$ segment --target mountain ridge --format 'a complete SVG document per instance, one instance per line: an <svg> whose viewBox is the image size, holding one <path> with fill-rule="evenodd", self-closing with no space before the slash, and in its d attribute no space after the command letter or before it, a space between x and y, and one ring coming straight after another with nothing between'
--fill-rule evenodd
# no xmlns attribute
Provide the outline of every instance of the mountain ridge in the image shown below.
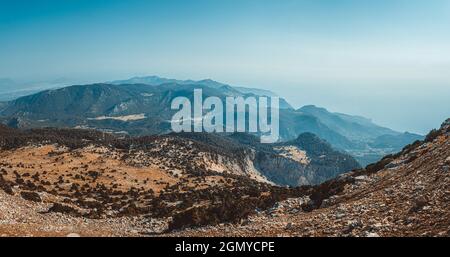
<svg viewBox="0 0 450 257"><path fill-rule="evenodd" d="M194 88L202 88L204 97L213 96L219 96L222 100L229 96L256 96L252 93L241 93L234 87L211 80L202 80L198 82L189 80L181 81L153 76L135 78L128 82L145 82L149 84L119 84L126 81L121 81L114 84L99 83L88 85L78 85L57 89L44 91L17 99L0 105L0 122L12 126L27 128L56 127L93 128L108 132L125 133L137 136L170 133L170 120L175 111L170 109L171 100L178 96L183 96L192 99ZM292 109L287 102L280 110L280 136L282 141L288 141L297 138L301 133L310 132L331 143L334 147L350 153L363 165L376 161L384 155L400 150L402 146L415 140L421 139L421 135L411 134L404 134L377 125L364 117L329 112L325 109L313 106L305 106L297 110ZM390 145L380 141L386 141L386 135L395 137L396 144ZM137 117L132 119L128 117Z"/></svg>

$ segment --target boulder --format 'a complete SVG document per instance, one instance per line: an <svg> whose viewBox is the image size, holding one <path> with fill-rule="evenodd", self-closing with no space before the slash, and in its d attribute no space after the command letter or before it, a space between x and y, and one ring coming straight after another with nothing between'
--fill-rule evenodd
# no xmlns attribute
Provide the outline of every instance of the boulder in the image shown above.
<svg viewBox="0 0 450 257"><path fill-rule="evenodd" d="M42 202L42 200L39 194L35 192L23 191L20 194L23 199L35 202Z"/></svg>
<svg viewBox="0 0 450 257"><path fill-rule="evenodd" d="M450 156L446 158L445 162L446 164L450 164Z"/></svg>

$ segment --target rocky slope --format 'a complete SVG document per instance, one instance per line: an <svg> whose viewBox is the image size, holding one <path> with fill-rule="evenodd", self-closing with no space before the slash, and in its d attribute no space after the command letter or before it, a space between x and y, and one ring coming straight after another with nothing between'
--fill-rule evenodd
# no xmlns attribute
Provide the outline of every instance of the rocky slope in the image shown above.
<svg viewBox="0 0 450 257"><path fill-rule="evenodd" d="M246 134L229 135L236 145L217 148L225 138L196 135L207 139L192 139L193 135L165 136L138 138L121 138L96 131L51 129L23 131L0 126L0 236L137 236L154 235L177 236L449 236L450 222L449 195L450 139L450 119L439 130L431 132L424 141L410 145L398 154L387 156L381 161L365 168L348 173L316 186L305 186L294 188L279 187L264 182L265 176L237 169L231 172L230 167L217 168L217 159L244 159L237 157L247 151L275 150L282 157L302 163L310 162L310 157L299 148L303 139L295 144L258 145ZM241 165L246 162L236 162L228 165ZM238 150L243 145L252 147ZM202 153L212 154L208 159Z"/></svg>
<svg viewBox="0 0 450 257"><path fill-rule="evenodd" d="M281 202L270 209L251 216L240 224L226 224L195 229L189 229L169 234L171 236L364 236L368 237L389 236L450 236L450 118L442 126L439 130L431 132L423 142L419 142L408 146L396 155L387 156L381 161L364 169L345 174L336 179L327 182L313 188L310 194L297 198L292 198Z"/></svg>
<svg viewBox="0 0 450 257"><path fill-rule="evenodd" d="M3 191L0 200L4 214L0 231L9 235L17 235L29 230L34 235L60 235L70 231L70 227L84 235L96 235L96 226L101 226L105 221L119 224L106 228L105 235L111 234L128 235L158 233L170 229L238 221L259 209L263 210L271 207L276 201L303 194L309 188L287 188L274 185L283 180L295 184L305 171L321 170L327 172L324 168L312 163L316 161L315 156L311 155L298 143L294 146L287 144L262 145L253 136L232 134L227 137L210 134L175 134L135 138L123 137L91 130L57 129L43 129L21 130L0 126L0 187ZM303 135L314 138L325 145L323 159L331 159L344 162L336 168L339 173L345 172L347 168L357 167L357 162L347 155L333 150L328 145L312 135ZM265 156L278 163L290 163L292 167L285 175L279 170L280 181L274 181L267 175L275 175L271 169L260 169L268 164L281 170L285 166L258 162L258 156ZM38 234L39 226L45 226L46 233ZM18 209L12 208L14 201L18 201ZM244 137L253 140L242 143ZM129 230L122 230L123 226L129 226ZM291 175L297 180L288 180ZM19 198L31 201L28 204ZM92 225L92 229L87 229L88 224ZM142 226L138 231L135 226ZM334 176L334 172L327 175Z"/></svg>

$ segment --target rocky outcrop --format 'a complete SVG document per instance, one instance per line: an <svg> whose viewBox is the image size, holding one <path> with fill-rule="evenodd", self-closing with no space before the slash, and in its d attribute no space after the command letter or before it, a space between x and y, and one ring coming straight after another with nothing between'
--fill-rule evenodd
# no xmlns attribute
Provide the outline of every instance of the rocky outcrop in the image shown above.
<svg viewBox="0 0 450 257"><path fill-rule="evenodd" d="M269 152L265 151L260 152L255 160L256 166L268 179L280 185L300 186L303 185L315 185L336 177L343 173L356 169L360 167L357 161L349 155L335 150L330 145L311 133L303 133L295 140L273 145L273 151Z"/></svg>

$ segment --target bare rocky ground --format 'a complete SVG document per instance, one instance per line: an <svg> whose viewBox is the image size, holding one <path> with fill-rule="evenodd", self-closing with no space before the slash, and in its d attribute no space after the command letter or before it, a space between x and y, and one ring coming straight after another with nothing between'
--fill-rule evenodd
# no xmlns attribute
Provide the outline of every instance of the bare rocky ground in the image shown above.
<svg viewBox="0 0 450 257"><path fill-rule="evenodd" d="M212 150L203 148L190 141L167 137L152 138L130 144L112 141L94 144L86 139L98 138L102 135L78 135L62 136L65 132L41 131L38 138L0 127L2 137L0 156L0 236L367 236L450 236L450 120L446 120L440 130L431 132L425 141L408 146L399 154L388 156L379 162L360 170L356 170L319 185L294 188L278 187L264 182L253 174L242 175L226 172L226 166L240 164L219 162L221 173L204 166L217 159Z"/></svg>
<svg viewBox="0 0 450 257"><path fill-rule="evenodd" d="M374 237L397 236L450 236L450 119L438 131L430 133L426 142L417 143L396 156L389 156L378 164L383 166L379 171L375 165L364 170L353 172L342 176L319 187L318 194L312 195L313 201L309 197L295 198L280 202L274 208L251 216L241 224L227 224L191 229L170 233L169 236L317 236L321 237L330 236ZM341 191L330 196L322 197L332 190Z"/></svg>
<svg viewBox="0 0 450 257"><path fill-rule="evenodd" d="M166 136L135 139L119 139L91 131L69 130L39 130L26 132L0 127L0 235L23 236L29 235L40 236L62 236L66 235L97 236L142 236L160 234L166 231L188 227L239 221L258 209L268 209L276 202L302 193L300 189L281 188L265 182L263 178L251 171L242 168L240 159L232 155L240 153L228 153L223 151L219 154L217 149L185 139L172 136Z"/></svg>
<svg viewBox="0 0 450 257"><path fill-rule="evenodd" d="M151 220L140 217L126 217L116 218L94 219L79 217L74 217L66 214L58 213L47 213L48 209L53 205L50 203L38 203L22 199L20 196L12 196L0 190L0 236L5 237L10 236L39 237L46 236L71 237L88 236L99 237L122 236L133 237L142 236L163 231L167 228L167 221L163 219L159 219ZM44 199L46 198L46 194L42 194Z"/></svg>

